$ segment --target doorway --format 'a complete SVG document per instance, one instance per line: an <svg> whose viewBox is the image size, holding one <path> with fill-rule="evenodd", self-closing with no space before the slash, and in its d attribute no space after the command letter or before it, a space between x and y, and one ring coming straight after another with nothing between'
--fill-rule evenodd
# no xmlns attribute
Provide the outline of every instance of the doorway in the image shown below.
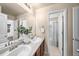
<svg viewBox="0 0 79 59"><path fill-rule="evenodd" d="M63 56L65 53L66 49L65 49L67 45L67 34L66 36L67 32L66 27L67 26L65 21L66 21L65 17L66 19L66 14L65 16L66 12L62 10L60 10L56 11L58 10L49 12L48 18L49 22L48 20L49 24L48 23L49 31L48 29L49 34L48 45L48 51L50 56ZM65 37L64 38L64 36L65 36ZM64 44L64 42L65 42L65 43Z"/></svg>

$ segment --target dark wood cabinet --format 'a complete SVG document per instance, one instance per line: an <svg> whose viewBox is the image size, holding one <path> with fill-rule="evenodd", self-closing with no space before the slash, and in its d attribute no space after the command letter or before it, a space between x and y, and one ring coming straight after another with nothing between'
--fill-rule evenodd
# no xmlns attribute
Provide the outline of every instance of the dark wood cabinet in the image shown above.
<svg viewBox="0 0 79 59"><path fill-rule="evenodd" d="M43 41L39 48L37 50L35 54L35 56L43 56L44 54L44 49L45 41Z"/></svg>
<svg viewBox="0 0 79 59"><path fill-rule="evenodd" d="M35 56L40 56L41 55L40 51L41 53L41 48L39 47L35 54L37 55Z"/></svg>

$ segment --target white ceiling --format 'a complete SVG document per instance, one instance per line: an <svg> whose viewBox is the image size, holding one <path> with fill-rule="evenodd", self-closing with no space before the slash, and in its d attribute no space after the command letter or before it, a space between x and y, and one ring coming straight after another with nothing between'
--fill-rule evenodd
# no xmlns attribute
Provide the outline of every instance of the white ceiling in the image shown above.
<svg viewBox="0 0 79 59"><path fill-rule="evenodd" d="M48 6L56 3L30 3L30 4L33 8L37 9Z"/></svg>
<svg viewBox="0 0 79 59"><path fill-rule="evenodd" d="M24 7L23 9L22 6L18 5L18 3L0 3L0 4L2 7L2 12L9 14L15 15L16 16L20 14L24 14L23 13L27 12ZM48 6L54 3L27 3L30 5L35 9L37 9Z"/></svg>
<svg viewBox="0 0 79 59"><path fill-rule="evenodd" d="M16 3L0 3L0 4L2 7L2 12L9 14L15 15L15 16L26 12L26 10L25 10L20 6Z"/></svg>

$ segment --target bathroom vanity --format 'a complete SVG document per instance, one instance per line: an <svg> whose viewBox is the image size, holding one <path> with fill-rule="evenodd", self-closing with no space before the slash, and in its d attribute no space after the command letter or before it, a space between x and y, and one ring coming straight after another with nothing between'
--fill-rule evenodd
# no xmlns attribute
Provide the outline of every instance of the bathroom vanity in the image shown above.
<svg viewBox="0 0 79 59"><path fill-rule="evenodd" d="M43 56L44 54L44 52L45 48L44 50L45 44L45 40L43 40L43 41L36 51L34 55L35 56Z"/></svg>
<svg viewBox="0 0 79 59"><path fill-rule="evenodd" d="M43 56L44 55L44 38L40 38L40 37L38 37L31 40L31 42L29 44L20 44L20 45L18 45L19 43L17 43L17 41L19 40L19 41L22 41L19 39L14 41L14 42L16 42L15 44L12 44L16 46L14 49L10 50L11 49L12 45L11 46L4 47L3 50L0 49L0 51L6 51L0 54L0 56ZM17 45L18 45L18 46Z"/></svg>
<svg viewBox="0 0 79 59"><path fill-rule="evenodd" d="M44 38L41 38L41 37L35 37L33 39L30 38L28 39L28 37L25 38L20 36L18 40L17 38L15 39L16 38L12 39L10 38L10 40L8 39L9 35L11 35L10 37L12 36L11 34L13 34L12 32L11 34L7 35L7 20L8 19L6 14L2 14L2 13L0 13L0 18L1 20L0 20L0 27L1 29L0 29L0 56L43 56L44 55ZM26 23L22 23L23 22L22 20L19 21L23 24L19 24L24 26L26 26ZM11 21L10 20L8 25L9 25L8 30L10 32L10 27L11 26L10 23ZM27 41L27 39L30 40L30 43L25 44L25 41ZM17 36L18 34L14 35ZM25 21L24 21L25 22ZM11 24L12 24L12 23ZM24 24L24 25L23 25ZM28 26L28 25L27 25ZM16 27L16 26L15 26ZM12 29L13 30L13 29Z"/></svg>

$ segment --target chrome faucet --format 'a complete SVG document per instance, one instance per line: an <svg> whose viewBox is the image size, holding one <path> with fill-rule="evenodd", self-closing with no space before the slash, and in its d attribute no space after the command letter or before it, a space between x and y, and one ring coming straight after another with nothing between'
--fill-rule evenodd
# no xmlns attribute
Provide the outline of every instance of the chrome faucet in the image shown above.
<svg viewBox="0 0 79 59"><path fill-rule="evenodd" d="M5 48L6 47L10 45L10 42L9 42L5 44Z"/></svg>
<svg viewBox="0 0 79 59"><path fill-rule="evenodd" d="M5 44L5 47L7 47L7 44Z"/></svg>

